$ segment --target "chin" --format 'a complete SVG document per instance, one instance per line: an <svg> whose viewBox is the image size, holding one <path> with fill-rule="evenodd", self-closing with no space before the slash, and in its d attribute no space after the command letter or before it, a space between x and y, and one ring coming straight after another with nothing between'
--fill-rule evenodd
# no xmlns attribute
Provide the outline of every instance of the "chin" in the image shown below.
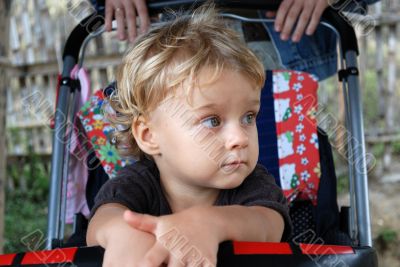
<svg viewBox="0 0 400 267"><path fill-rule="evenodd" d="M244 176L243 174L235 173L234 174L227 176L223 178L225 183L221 184L220 190L221 189L233 189L240 186L243 182L247 176L248 175Z"/></svg>

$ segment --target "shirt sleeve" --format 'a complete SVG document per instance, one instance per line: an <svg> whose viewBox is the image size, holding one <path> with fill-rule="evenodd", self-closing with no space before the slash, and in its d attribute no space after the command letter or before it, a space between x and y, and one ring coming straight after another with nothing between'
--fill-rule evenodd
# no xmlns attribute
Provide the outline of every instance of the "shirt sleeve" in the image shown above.
<svg viewBox="0 0 400 267"><path fill-rule="evenodd" d="M248 176L240 186L233 191L230 197L230 205L236 204L246 206L263 206L274 210L281 214L285 222L285 226L282 238L282 241L287 241L290 237L292 230L292 225L289 213L289 207L286 198L283 194L281 188L276 185L275 180L262 165L257 165L253 173Z"/></svg>
<svg viewBox="0 0 400 267"><path fill-rule="evenodd" d="M118 203L128 208L133 211L140 213L147 213L152 199L151 193L151 189L149 189L149 180L146 173L137 172L131 168L127 168L122 170L120 174L115 178L108 181L102 186L95 199L94 205L91 211L90 218L94 215L97 209L104 204L113 203Z"/></svg>

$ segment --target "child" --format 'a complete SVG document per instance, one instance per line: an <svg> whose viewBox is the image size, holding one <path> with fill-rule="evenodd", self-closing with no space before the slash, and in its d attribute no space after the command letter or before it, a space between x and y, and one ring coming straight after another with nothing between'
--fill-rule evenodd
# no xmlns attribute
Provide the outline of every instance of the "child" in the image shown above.
<svg viewBox="0 0 400 267"><path fill-rule="evenodd" d="M272 178L262 166L258 165L258 139L255 119L260 106L260 90L264 83L265 73L262 65L248 48L239 39L235 33L225 27L212 5L208 4L195 10L192 15L183 15L152 30L140 37L125 57L117 78L118 89L109 101L117 114L111 118L120 130L115 137L117 146L125 153L139 159L136 163L123 169L118 177L107 182L98 194L87 234L87 245L99 245L105 248L103 266L189 266L215 266L219 242L227 240L279 242L290 234L290 222L286 200Z"/></svg>

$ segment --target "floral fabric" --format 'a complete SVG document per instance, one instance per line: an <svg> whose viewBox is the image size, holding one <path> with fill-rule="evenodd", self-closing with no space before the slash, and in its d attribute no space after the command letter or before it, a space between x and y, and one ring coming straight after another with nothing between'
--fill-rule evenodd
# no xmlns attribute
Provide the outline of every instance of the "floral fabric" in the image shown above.
<svg viewBox="0 0 400 267"><path fill-rule="evenodd" d="M87 136L93 148L105 171L111 178L115 177L120 169L132 161L125 159L121 158L118 153L116 147L111 144L109 139L110 133L115 130L106 119L105 119L102 106L104 102L104 97L103 90L98 90L80 110L77 115L78 115L85 130Z"/></svg>
<svg viewBox="0 0 400 267"><path fill-rule="evenodd" d="M288 71L273 71L272 81L277 140L279 164L279 175L281 187L289 201L296 199L309 199L316 205L319 182L321 174L320 167L320 159L318 145L316 113L317 115L317 91L318 85L316 77L307 73L295 71Z"/></svg>

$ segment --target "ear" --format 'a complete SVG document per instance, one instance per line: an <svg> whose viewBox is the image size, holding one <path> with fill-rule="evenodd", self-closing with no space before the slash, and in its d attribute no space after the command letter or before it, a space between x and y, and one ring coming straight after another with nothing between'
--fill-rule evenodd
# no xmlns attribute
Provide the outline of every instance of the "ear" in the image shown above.
<svg viewBox="0 0 400 267"><path fill-rule="evenodd" d="M160 153L159 148L159 146L154 137L154 134L151 129L149 123L143 116L138 116L140 117L135 118L133 122L132 123L132 133L140 149L144 152L149 155L156 155Z"/></svg>

